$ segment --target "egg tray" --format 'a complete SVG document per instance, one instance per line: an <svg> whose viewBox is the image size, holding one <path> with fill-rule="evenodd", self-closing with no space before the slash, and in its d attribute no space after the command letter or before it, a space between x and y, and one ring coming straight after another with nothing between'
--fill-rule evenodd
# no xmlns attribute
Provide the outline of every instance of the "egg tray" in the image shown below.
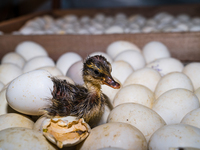
<svg viewBox="0 0 200 150"><path fill-rule="evenodd" d="M172 56L184 62L196 61L200 62L200 32L188 32L166 33L148 33L120 34L116 34L88 35L67 35L69 34L61 35L13 35L9 33L19 30L27 21L34 18L34 17L41 16L46 14L51 15L54 17L60 17L69 14L73 14L79 17L84 15L93 16L98 13L103 13L106 15L114 15L120 12L124 12L127 16L135 14L139 14L143 15L148 18L153 16L157 13L162 12L167 12L173 15L177 15L183 13L190 15L192 17L196 16L200 16L200 4L194 4L186 5L172 5L144 7L120 8L115 8L107 9L109 8L95 9L79 9L57 10L48 11L44 12L40 12L34 13L16 18L6 21L0 23L0 31L2 31L6 34L0 36L0 59L7 53L13 51L18 44L23 41L30 40L38 43L42 45L48 52L50 57L57 60L60 55L68 51L73 51L78 53L83 57L85 57L92 52L97 51L105 51L107 46L111 43L118 40L126 40L135 43L138 47L142 48L147 43L151 41L159 41L166 45L169 49Z"/></svg>

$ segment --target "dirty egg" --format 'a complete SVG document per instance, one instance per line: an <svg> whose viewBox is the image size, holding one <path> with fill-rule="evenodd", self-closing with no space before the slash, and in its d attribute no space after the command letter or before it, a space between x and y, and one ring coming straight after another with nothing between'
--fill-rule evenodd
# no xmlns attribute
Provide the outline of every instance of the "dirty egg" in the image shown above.
<svg viewBox="0 0 200 150"><path fill-rule="evenodd" d="M161 78L157 85L154 94L155 92L155 97L156 99L161 95L167 91L172 90L170 89L181 88L187 89L193 92L194 90L193 85L190 79L189 78L189 77L184 74L180 72L174 72L170 73L166 75Z"/></svg>
<svg viewBox="0 0 200 150"><path fill-rule="evenodd" d="M30 115L40 115L44 113L43 108L44 108L48 107L49 103L48 99L52 98L51 92L53 89L53 83L50 79L51 75L48 71L42 70L35 70L30 72L22 74L22 75L16 78L8 85L6 93L6 98L8 102L9 105L14 109L19 112Z"/></svg>
<svg viewBox="0 0 200 150"><path fill-rule="evenodd" d="M144 69L140 69L135 71L131 74L128 77L125 81L123 85L124 87L131 84L140 84L147 87L148 88L153 92L154 92L158 82L161 78L161 76L158 71L155 70L151 68L142 68Z"/></svg>
<svg viewBox="0 0 200 150"><path fill-rule="evenodd" d="M6 150L44 150L57 150L57 148L56 148L49 143L42 134L31 129L20 127L15 127L6 129L0 131L0 145L1 149Z"/></svg>
<svg viewBox="0 0 200 150"><path fill-rule="evenodd" d="M184 117L181 121L181 123L186 124L188 124L194 126L198 128L200 128L200 108L196 108L198 109L195 109L186 114Z"/></svg>
<svg viewBox="0 0 200 150"><path fill-rule="evenodd" d="M176 88L168 91L162 94L154 103L152 109L156 112L164 119L167 124L171 124L180 123L184 116L189 112L195 109L199 108L200 105L197 96L192 92L186 89L178 88Z"/></svg>
<svg viewBox="0 0 200 150"><path fill-rule="evenodd" d="M152 107L154 100L154 94L151 90L146 87L142 85L136 84L132 84L125 87L121 88L121 90L117 92L117 93L114 98L113 105L113 107L117 107L116 106L124 103L128 103L131 102L141 104L150 108L152 108Z"/></svg>
<svg viewBox="0 0 200 150"><path fill-rule="evenodd" d="M60 148L64 147L68 147L76 145L85 139L89 134L91 129L89 125L85 122L83 118L77 119L79 118L71 116L63 117L58 117L50 118L43 116L35 122L35 124L33 129L42 133L48 140L54 144L55 144Z"/></svg>
<svg viewBox="0 0 200 150"><path fill-rule="evenodd" d="M156 131L156 130L165 125L166 125L165 121L161 118L161 116L151 109L143 105L134 103L125 103L117 106L112 110L108 117L108 122L120 122L127 123L132 125L141 131L145 137L148 143L150 136Z"/></svg>
<svg viewBox="0 0 200 150"><path fill-rule="evenodd" d="M147 142L143 134L135 127L129 124L125 123L116 122L114 123L107 123L96 127L92 129L90 134L87 139L78 145L77 144L77 149L80 150L91 150L104 148L108 147L113 148L111 147L126 149L146 150L147 150Z"/></svg>
<svg viewBox="0 0 200 150"><path fill-rule="evenodd" d="M6 114L0 115L0 130L1 130L13 127L22 127L32 129L34 123L31 119L24 115L15 113L8 113Z"/></svg>
<svg viewBox="0 0 200 150"><path fill-rule="evenodd" d="M200 129L190 125L182 124L174 124L172 125L167 125L160 128L156 131L155 132L151 137L148 145L149 149L150 150L169 150L169 148L174 147L189 147L200 148Z"/></svg>

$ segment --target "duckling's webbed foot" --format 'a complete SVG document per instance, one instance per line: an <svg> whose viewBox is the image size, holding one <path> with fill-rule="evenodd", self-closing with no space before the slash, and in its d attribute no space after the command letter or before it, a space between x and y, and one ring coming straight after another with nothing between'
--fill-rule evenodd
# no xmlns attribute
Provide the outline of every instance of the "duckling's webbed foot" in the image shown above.
<svg viewBox="0 0 200 150"><path fill-rule="evenodd" d="M68 90L66 86L66 84L69 84L64 80L57 79L53 77L51 78L54 84L53 89L53 91L51 93L53 97L51 100L51 104L52 103L50 107L46 109L48 111L48 115L53 116L68 116L70 114L71 106L70 101L67 99L68 95Z"/></svg>

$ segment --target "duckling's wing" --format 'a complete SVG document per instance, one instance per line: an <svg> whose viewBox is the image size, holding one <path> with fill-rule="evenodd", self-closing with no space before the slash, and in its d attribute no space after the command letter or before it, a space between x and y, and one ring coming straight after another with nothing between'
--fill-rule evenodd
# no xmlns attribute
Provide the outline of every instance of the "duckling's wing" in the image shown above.
<svg viewBox="0 0 200 150"><path fill-rule="evenodd" d="M79 103L86 97L87 93L87 89L81 86L74 85L69 83L65 80L61 80L56 78L52 78L54 85L52 93L53 98L51 100L52 103L50 107L45 110L47 110L49 115L54 116L56 115L61 116L66 116L70 115L72 108Z"/></svg>

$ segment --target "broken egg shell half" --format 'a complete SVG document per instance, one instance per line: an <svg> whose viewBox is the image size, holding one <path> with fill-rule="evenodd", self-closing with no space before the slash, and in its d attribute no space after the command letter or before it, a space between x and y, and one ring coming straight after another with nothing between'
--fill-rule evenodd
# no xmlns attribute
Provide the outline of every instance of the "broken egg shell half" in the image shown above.
<svg viewBox="0 0 200 150"><path fill-rule="evenodd" d="M60 148L64 147L68 147L73 146L79 143L85 139L89 134L91 129L89 125L85 122L83 118L78 119L77 117L72 116L69 116L65 117L58 117L41 119L39 122L41 123L40 128L40 130L47 139L54 144L55 144ZM35 129L37 130L39 123Z"/></svg>

